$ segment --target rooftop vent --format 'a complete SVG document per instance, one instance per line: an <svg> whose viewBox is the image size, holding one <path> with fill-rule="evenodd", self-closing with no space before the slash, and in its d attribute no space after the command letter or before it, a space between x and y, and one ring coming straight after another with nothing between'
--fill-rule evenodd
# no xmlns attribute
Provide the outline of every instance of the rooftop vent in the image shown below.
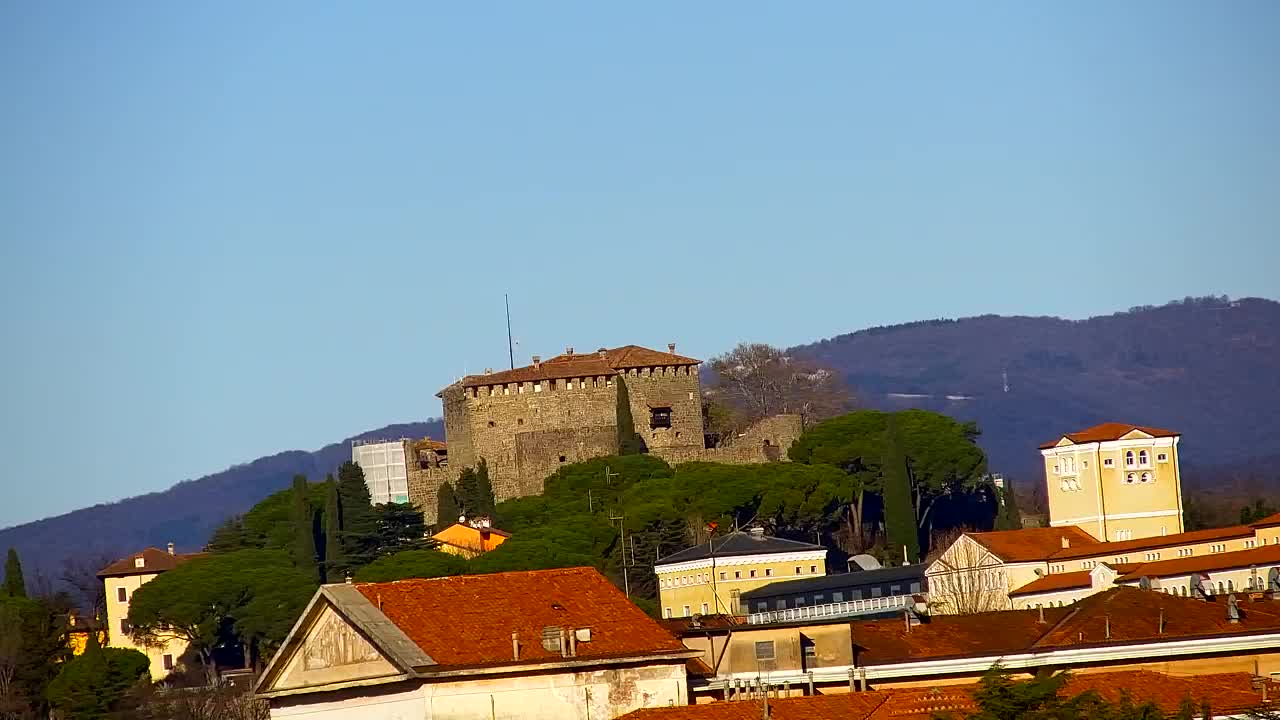
<svg viewBox="0 0 1280 720"><path fill-rule="evenodd" d="M167 544L167 551L169 555L173 556L175 553L175 545L172 541Z"/></svg>
<svg viewBox="0 0 1280 720"><path fill-rule="evenodd" d="M569 356L573 356L574 354L574 348L571 346L567 346L565 350L565 354Z"/></svg>
<svg viewBox="0 0 1280 720"><path fill-rule="evenodd" d="M749 531L751 537L756 540L763 540L765 536L764 528L760 527L752 527Z"/></svg>
<svg viewBox="0 0 1280 720"><path fill-rule="evenodd" d="M538 355L532 355L532 363L535 368L540 368L541 361L541 357Z"/></svg>
<svg viewBox="0 0 1280 720"><path fill-rule="evenodd" d="M563 640L561 628L554 626L546 626L542 629L541 636L541 643L545 650L549 652L557 653L561 652Z"/></svg>
<svg viewBox="0 0 1280 720"><path fill-rule="evenodd" d="M1061 547L1064 549L1070 549L1070 540L1064 535L1061 539Z"/></svg>
<svg viewBox="0 0 1280 720"><path fill-rule="evenodd" d="M676 350L676 344L674 343L668 343L668 347L669 353L674 354Z"/></svg>
<svg viewBox="0 0 1280 720"><path fill-rule="evenodd" d="M605 357L607 352L607 349L603 347L599 348L598 348L597 352L600 357Z"/></svg>

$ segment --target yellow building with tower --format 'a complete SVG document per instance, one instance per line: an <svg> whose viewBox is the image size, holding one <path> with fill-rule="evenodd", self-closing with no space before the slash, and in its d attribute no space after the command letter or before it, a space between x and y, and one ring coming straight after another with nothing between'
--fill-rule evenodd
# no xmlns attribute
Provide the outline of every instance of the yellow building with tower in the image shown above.
<svg viewBox="0 0 1280 720"><path fill-rule="evenodd" d="M769 584L791 579L804 579L826 575L826 549L819 545L767 536L761 528L754 528L747 532L734 532L686 549L661 559L654 565L658 579L660 604L664 618L714 614L745 615L741 599L743 593Z"/></svg>
<svg viewBox="0 0 1280 720"><path fill-rule="evenodd" d="M1119 423L1106 423L1070 433L1040 447L1044 461L1051 527L1077 526L1099 541L1114 542L1176 534L1183 531L1178 445L1180 433L1164 429Z"/></svg>

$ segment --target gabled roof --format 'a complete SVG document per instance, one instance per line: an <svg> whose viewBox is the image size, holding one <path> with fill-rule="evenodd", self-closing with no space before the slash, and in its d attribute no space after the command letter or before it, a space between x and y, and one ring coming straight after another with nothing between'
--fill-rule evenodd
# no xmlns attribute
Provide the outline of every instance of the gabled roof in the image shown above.
<svg viewBox="0 0 1280 720"><path fill-rule="evenodd" d="M1096 556L1102 554L1122 554L1128 552L1148 550L1234 538L1251 537L1255 533L1247 526L1231 526L1186 532L1177 534L1103 543L1079 546L1073 541L1070 548L1062 549L1052 555L1050 559L1057 560Z"/></svg>
<svg viewBox="0 0 1280 720"><path fill-rule="evenodd" d="M1009 597L1088 588L1092 586L1092 569L1060 573L1052 573L1038 578L1010 592ZM1123 564L1107 565L1121 575L1139 567L1135 564Z"/></svg>
<svg viewBox="0 0 1280 720"><path fill-rule="evenodd" d="M1258 528L1269 527L1280 525L1280 513L1276 513L1251 523L1250 527Z"/></svg>
<svg viewBox="0 0 1280 720"><path fill-rule="evenodd" d="M1104 545L1083 530L1075 526L1031 528L974 533L965 534L1005 562L1026 562L1047 560L1056 553L1063 551L1063 538L1068 541L1070 548L1097 549Z"/></svg>
<svg viewBox="0 0 1280 720"><path fill-rule="evenodd" d="M464 377L460 384L464 387L475 387L568 378L611 376L621 370L645 367L691 366L700 364L701 360L633 345L610 349L602 349L592 353L565 353L537 363L508 370Z"/></svg>
<svg viewBox="0 0 1280 720"><path fill-rule="evenodd" d="M1040 449L1049 449L1057 446L1064 438L1075 444L1081 444L1095 442L1115 441L1136 430L1152 437L1177 437L1182 434L1176 431L1145 426L1123 423L1109 422L1093 426L1080 431L1065 434L1057 439L1040 445Z"/></svg>
<svg viewBox="0 0 1280 720"><path fill-rule="evenodd" d="M825 551L825 547L808 543L765 535L753 535L747 532L738 531L714 538L709 543L703 543L680 551L660 559L655 563L658 567L676 563L710 558L713 554L717 557L746 556L751 555L802 552Z"/></svg>
<svg viewBox="0 0 1280 720"><path fill-rule="evenodd" d="M1259 575L1265 583L1269 566L1280 565L1280 545L1273 544L1245 550L1155 561L1138 564L1120 577L1118 581L1135 581L1144 576L1154 578L1186 575L1196 573L1259 566Z"/></svg>
<svg viewBox="0 0 1280 720"><path fill-rule="evenodd" d="M111 563L96 574L100 578L160 573L173 569L186 561L206 555L204 552L171 554L166 551L153 547L148 547L141 551ZM143 561L143 567L138 567L136 561L140 557Z"/></svg>
<svg viewBox="0 0 1280 720"><path fill-rule="evenodd" d="M566 661L559 650L546 650L541 639L545 628L590 628L591 641L578 643L576 660L689 654L679 640L633 604L598 571L586 567L421 579L379 583L357 583L354 587L435 662L432 672L448 668L518 665ZM520 649L518 661L513 655L512 634L517 633Z"/></svg>
<svg viewBox="0 0 1280 720"><path fill-rule="evenodd" d="M907 662L922 662L954 657L983 658L1069 647L1164 642L1203 637L1216 637L1280 631L1280 601L1238 599L1243 618L1237 624L1228 622L1225 597L1208 602L1123 585L1085 598L1069 606L1043 608L1044 622L1040 623L1040 610L1008 610L975 614L935 616L908 631L900 618L851 623L854 646L861 648L858 664L870 666Z"/></svg>

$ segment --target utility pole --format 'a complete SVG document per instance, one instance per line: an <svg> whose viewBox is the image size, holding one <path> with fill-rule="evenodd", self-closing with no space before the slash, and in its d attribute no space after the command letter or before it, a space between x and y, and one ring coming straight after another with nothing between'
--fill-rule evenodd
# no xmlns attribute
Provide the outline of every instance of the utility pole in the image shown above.
<svg viewBox="0 0 1280 720"><path fill-rule="evenodd" d="M624 575L624 592L630 599L629 586L628 565L626 547L625 524L625 514L615 516L611 514L609 517L610 521L619 520L620 543L622 548L622 567Z"/></svg>

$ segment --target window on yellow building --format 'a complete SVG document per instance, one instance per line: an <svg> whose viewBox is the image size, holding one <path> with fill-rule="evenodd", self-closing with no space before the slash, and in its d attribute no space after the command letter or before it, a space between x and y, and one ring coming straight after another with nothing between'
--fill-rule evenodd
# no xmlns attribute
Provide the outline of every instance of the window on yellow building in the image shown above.
<svg viewBox="0 0 1280 720"><path fill-rule="evenodd" d="M741 575L740 571L734 571L734 575L735 579L740 579Z"/></svg>
<svg viewBox="0 0 1280 720"><path fill-rule="evenodd" d="M173 657L171 654L164 654L162 660L163 668L166 670L172 670L174 666Z"/></svg>
<svg viewBox="0 0 1280 720"><path fill-rule="evenodd" d="M753 569L749 571L749 577L753 578L756 577L756 570Z"/></svg>
<svg viewBox="0 0 1280 720"><path fill-rule="evenodd" d="M727 578L727 573L725 572L720 572L719 575L719 579L722 580L726 580Z"/></svg>
<svg viewBox="0 0 1280 720"><path fill-rule="evenodd" d="M802 573L802 569L800 566L796 566L795 569L795 574L799 575L800 574Z"/></svg>
<svg viewBox="0 0 1280 720"><path fill-rule="evenodd" d="M765 576L768 577L773 575L773 570L770 568L766 568L765 571Z"/></svg>
<svg viewBox="0 0 1280 720"><path fill-rule="evenodd" d="M1134 467L1136 464L1135 455L1132 450L1125 451L1125 461L1126 467Z"/></svg>
<svg viewBox="0 0 1280 720"><path fill-rule="evenodd" d="M1149 453L1145 450L1140 450L1138 458L1140 466L1145 467L1149 465Z"/></svg>
<svg viewBox="0 0 1280 720"><path fill-rule="evenodd" d="M665 618L669 619L672 618L672 610L670 607L666 607L665 609L664 607L664 614Z"/></svg>
<svg viewBox="0 0 1280 720"><path fill-rule="evenodd" d="M691 615L690 610L690 606L688 605L684 605L683 608L683 615L684 617L688 617Z"/></svg>
<svg viewBox="0 0 1280 720"><path fill-rule="evenodd" d="M117 590L117 598L119 602L127 602L127 592L125 588L119 587Z"/></svg>
<svg viewBox="0 0 1280 720"><path fill-rule="evenodd" d="M1104 462L1104 467L1113 467L1114 463L1114 460L1110 458L1106 458L1103 462Z"/></svg>
<svg viewBox="0 0 1280 720"><path fill-rule="evenodd" d="M817 570L817 569L816 565L811 565L809 569L810 573L812 574L816 574Z"/></svg>
<svg viewBox="0 0 1280 720"><path fill-rule="evenodd" d="M702 603L700 612L704 615L708 614L708 604L706 603Z"/></svg>
<svg viewBox="0 0 1280 720"><path fill-rule="evenodd" d="M774 641L759 641L755 643L755 656L757 661L771 661L775 659L775 652Z"/></svg>

